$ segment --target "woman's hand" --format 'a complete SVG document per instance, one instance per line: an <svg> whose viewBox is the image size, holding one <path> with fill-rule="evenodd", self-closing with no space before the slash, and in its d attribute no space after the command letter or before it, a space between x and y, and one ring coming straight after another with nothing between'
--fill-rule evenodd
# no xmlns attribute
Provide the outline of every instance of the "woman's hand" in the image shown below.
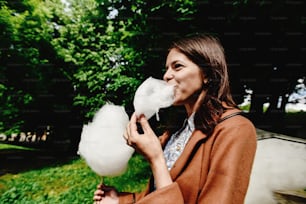
<svg viewBox="0 0 306 204"><path fill-rule="evenodd" d="M133 147L146 158L150 164L155 181L155 185L156 189L164 187L172 183L172 179L168 170L167 167L163 152L162 147L158 138L153 131L144 115L141 116L137 119L135 112L132 116L125 133L124 136L127 141L128 145ZM143 134L139 134L137 130L137 121L140 123L143 130Z"/></svg>
<svg viewBox="0 0 306 204"><path fill-rule="evenodd" d="M97 190L94 193L94 198L93 196L94 204L119 204L119 199L117 191L116 192L115 188L109 187L107 187L101 184L97 186Z"/></svg>
<svg viewBox="0 0 306 204"><path fill-rule="evenodd" d="M163 157L163 151L159 140L151 128L147 120L144 115L142 115L138 118L137 118L135 113L134 113L131 118L126 130L124 136L127 141L127 144L135 148L135 150L147 158L147 160L151 163L156 162L154 161L161 158L159 157ZM143 134L140 134L137 129L137 123L138 121L143 130Z"/></svg>

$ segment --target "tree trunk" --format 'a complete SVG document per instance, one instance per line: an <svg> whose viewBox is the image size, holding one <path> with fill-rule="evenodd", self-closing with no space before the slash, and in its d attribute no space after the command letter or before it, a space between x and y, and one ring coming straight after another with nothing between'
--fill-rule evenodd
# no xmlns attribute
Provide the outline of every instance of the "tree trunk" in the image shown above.
<svg viewBox="0 0 306 204"><path fill-rule="evenodd" d="M251 101L250 110L249 112L250 118L255 125L259 128L266 129L264 120L263 105L266 100L265 97L262 96L264 95L253 93L251 97Z"/></svg>

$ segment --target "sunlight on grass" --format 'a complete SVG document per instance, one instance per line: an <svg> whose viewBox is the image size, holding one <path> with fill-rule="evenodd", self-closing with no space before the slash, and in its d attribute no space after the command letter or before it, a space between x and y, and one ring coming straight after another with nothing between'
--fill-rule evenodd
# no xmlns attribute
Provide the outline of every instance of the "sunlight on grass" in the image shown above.
<svg viewBox="0 0 306 204"><path fill-rule="evenodd" d="M0 143L0 150L15 150L13 149L17 150L15 149L22 150L36 150L33 148L31 148L19 146L15 145L7 144Z"/></svg>
<svg viewBox="0 0 306 204"><path fill-rule="evenodd" d="M37 203L41 204L48 203L59 203L63 204L67 203L92 203L93 193L101 180L102 179L91 170L82 159L76 159L64 165L46 168L38 170L34 170L14 175L15 174L7 174L0 177L0 203L8 203L12 204L16 203ZM129 162L129 166L126 172L121 176L113 178L105 178L104 183L115 187L120 191L124 191L137 192L142 190L146 186L150 173L149 166L142 157L138 155L134 155Z"/></svg>

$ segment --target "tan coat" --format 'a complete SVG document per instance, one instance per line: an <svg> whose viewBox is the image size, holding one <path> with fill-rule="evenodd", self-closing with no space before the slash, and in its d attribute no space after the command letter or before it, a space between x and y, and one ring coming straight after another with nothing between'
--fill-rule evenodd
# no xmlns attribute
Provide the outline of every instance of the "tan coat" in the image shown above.
<svg viewBox="0 0 306 204"><path fill-rule="evenodd" d="M183 152L174 165L170 172L173 182L171 185L154 191L150 193L148 187L144 192L134 195L137 204L223 204L243 204L249 181L250 175L257 144L255 128L251 122L241 115L237 115L221 122L216 127L213 133L198 149L185 170L181 172L191 153L198 141L207 136L200 131L195 129ZM130 193L129 195L120 196L120 204L133 203L133 197ZM161 139L163 146L168 139L169 136L165 134ZM238 110L229 110L221 117L224 117Z"/></svg>

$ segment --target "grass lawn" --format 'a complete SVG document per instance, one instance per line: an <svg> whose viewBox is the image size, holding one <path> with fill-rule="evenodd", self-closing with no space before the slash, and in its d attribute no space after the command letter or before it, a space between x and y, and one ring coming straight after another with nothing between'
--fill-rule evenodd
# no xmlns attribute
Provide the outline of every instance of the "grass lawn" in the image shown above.
<svg viewBox="0 0 306 204"><path fill-rule="evenodd" d="M25 147L15 145L7 144L0 143L0 151L7 150L13 150L11 151L16 150L34 150L36 149Z"/></svg>
<svg viewBox="0 0 306 204"><path fill-rule="evenodd" d="M90 169L82 159L77 158L63 164L63 163L39 169L32 170L17 174L6 174L0 177L0 203L11 204L81 204L93 203L92 198L97 185L102 179ZM149 166L142 156L135 154L129 162L129 166L125 174L121 176L113 178L104 178L104 184L116 187L120 191L137 192L142 190L146 185L151 173ZM5 144L0 144L0 154L6 152L31 152L36 151L36 149ZM293 126L305 124L305 112L297 114L287 114L285 120L291 121L286 124ZM306 189L300 190L305 193Z"/></svg>
<svg viewBox="0 0 306 204"><path fill-rule="evenodd" d="M6 174L0 177L0 203L19 204L60 204L73 204L71 203L80 204L93 203L92 198L97 185L102 179L91 170L82 159L75 159L63 165L28 171L23 173L15 174ZM104 178L104 184L115 186L120 191L125 191L134 192L141 191L145 186L150 175L149 167L142 156L136 154L130 159L128 170L122 176L113 178Z"/></svg>

